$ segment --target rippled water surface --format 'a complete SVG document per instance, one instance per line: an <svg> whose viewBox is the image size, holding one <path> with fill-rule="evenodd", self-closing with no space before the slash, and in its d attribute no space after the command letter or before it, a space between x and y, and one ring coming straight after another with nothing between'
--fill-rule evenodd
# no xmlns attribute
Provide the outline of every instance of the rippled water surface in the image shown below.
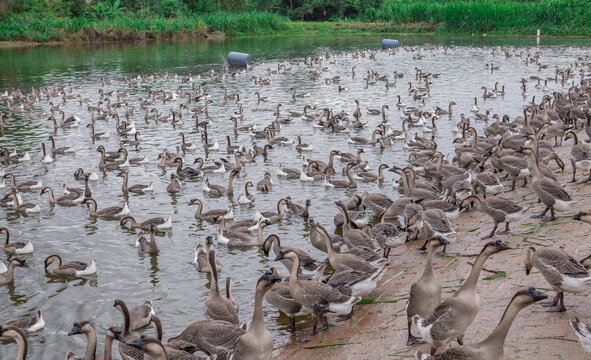
<svg viewBox="0 0 591 360"><path fill-rule="evenodd" d="M538 101L546 92L535 87L529 76L554 77L555 66L562 67L589 53L590 40L544 39L537 49L533 38L452 38L408 37L400 40L417 48L375 53L375 59L368 53L379 47L382 36L293 36L230 39L217 43L200 43L46 47L0 51L0 91L19 87L26 94L31 87L82 85L72 93L92 98L93 106L99 99L100 77L114 80L103 89L130 93L125 99L135 111L134 121L142 144L129 150L132 157L148 156L150 164L129 167L130 184L154 182L154 194L123 196L117 172L99 172L97 146L102 143L109 151L117 150L119 141L114 120L96 122L97 131L109 131L110 138L92 143L86 124L90 122L90 113L73 99L63 105L66 116L75 115L82 119L80 128L55 131L45 115L35 120L20 110L8 111L7 105L0 101L0 111L7 113L0 146L29 152L33 161L17 165L1 165L4 171L14 173L18 182L36 179L60 193L62 183L82 187L72 176L77 167L99 173L99 180L90 184L100 208L128 203L132 214L140 221L149 217L173 215L173 230L158 233L159 256L141 255L134 246L135 233L117 222L92 218L86 205L71 207L49 206L47 195L40 196L38 191L22 193L23 200L40 204L41 214L26 217L0 207L0 226L9 228L12 241L34 241L35 253L26 257L29 269L17 268L15 284L0 287L0 322L35 313L36 308L42 308L47 327L29 337L31 359L61 359L69 349L83 355L85 344L83 336L67 337L74 321L90 320L98 330L100 350L106 328L121 322L120 314L113 308L113 300L120 297L133 307L150 298L163 323L165 339L176 335L193 321L204 318L202 305L208 293L209 277L196 271L192 264L194 245L215 232L218 226L193 218L195 207L187 206L191 198L203 199L205 210L233 206L236 220L254 218L256 210L273 211L278 200L289 195L299 204L312 199L311 215L333 230L334 201L364 191L385 193L394 199L400 195L392 186L393 174L387 171L384 183L359 183L357 190L326 189L321 182L306 183L276 177L278 163L300 169L302 158L293 145L275 145L265 160L259 156L254 164L246 164L236 181L234 198L211 198L202 191L203 180L183 181L183 190L174 196L166 192L172 167L164 171L156 166L158 154L164 149L174 150L180 143L179 131L186 133L187 141L201 144L201 136L189 114L185 112L182 126L145 121L138 99L147 97L147 89L173 91L192 88L192 83L183 83L179 77L188 73L202 76L195 83L207 89L213 101L210 107L210 140L219 142L221 151L205 153L202 146L184 156L189 166L198 155L209 161L224 158L234 160L225 150L227 134L233 143L250 148L253 140L248 133L233 134L230 117L239 107L232 101L224 102L222 86L242 97L245 116L239 126L256 124L260 131L273 120L276 103L282 103L281 118L287 117L287 110L302 111L305 104L352 113L355 109L354 99L359 99L367 127L355 135L369 137L382 118L366 114L366 109L390 105L386 114L394 129L401 129L400 110L395 106L397 94L410 106L417 106L408 91L408 81L419 87L424 84L415 80L415 68L442 75L432 79L431 92L423 109L446 108L450 100L457 103L452 116L444 115L438 123L437 139L441 152L451 152L452 128L462 112L470 116L474 95L479 97L480 112L519 115L533 94ZM275 265L286 275L283 266L266 258L258 247L242 249L215 244L216 251L223 268L220 277L233 276L233 294L240 304L240 319L251 320L255 284L263 270ZM279 135L294 139L299 135L315 149L304 156L327 161L330 149L354 153L359 146L349 144L347 134L331 134L312 127L311 123L298 119L282 127ZM303 219L288 215L281 223L265 228L265 236L277 232L284 244L305 249L320 261L327 258L308 243L309 227ZM44 270L43 261L50 254L60 254L64 260L98 261L98 275L76 280L54 277ZM212 82L207 72L210 66L221 76L227 51L246 51L263 64L238 75ZM400 141L381 152L379 146L364 146L363 158L375 172L380 163L403 166L409 154ZM266 327L274 334L276 347L292 340L287 317L265 304ZM238 205L237 200L247 180L259 181L267 170L273 175L274 189L267 195L252 189L256 197L255 206ZM58 156L52 164L41 164L41 142L48 143L48 135L54 135L58 146L75 145L76 155ZM382 82L365 88L364 77L369 69L394 80L394 70L407 75L388 91ZM333 55L314 68L322 72L319 81L310 81L303 57L309 55L325 56L326 51ZM156 72L180 75L141 83L136 87L128 87L123 78ZM481 86L492 88L497 80L506 92L506 96L483 101ZM526 53L539 54L539 63L549 66L541 71L536 64L524 65ZM15 345L0 345L0 358L12 358L16 352ZM341 75L346 92L338 92L338 84L327 85L323 79ZM178 108L178 101L155 104L162 114ZM209 175L211 183L227 185L228 173ZM254 86L252 76L271 78L271 86ZM292 101L290 88L310 93L310 97ZM45 97L35 105L34 113L50 110ZM528 79L529 98L522 97L520 78ZM267 69L277 70L277 64L285 64L291 71L268 75ZM257 104L256 91L271 98L269 102ZM564 90L560 83L548 82L549 90ZM484 67L488 62L501 67L492 73ZM309 324L299 321L299 328L307 332ZM356 66L356 78L351 77L351 66ZM287 60L299 61L299 65L287 64ZM365 51L363 56L352 57L359 51ZM477 130L485 125L475 121ZM446 45L456 46L443 52Z"/></svg>

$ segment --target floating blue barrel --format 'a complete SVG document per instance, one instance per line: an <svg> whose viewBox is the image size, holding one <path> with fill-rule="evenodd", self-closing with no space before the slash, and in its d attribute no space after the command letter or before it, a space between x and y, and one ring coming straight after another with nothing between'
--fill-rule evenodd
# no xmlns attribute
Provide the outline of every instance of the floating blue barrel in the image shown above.
<svg viewBox="0 0 591 360"><path fill-rule="evenodd" d="M387 39L383 39L382 42L382 48L387 48L396 47L400 45L400 44L399 40Z"/></svg>
<svg viewBox="0 0 591 360"><path fill-rule="evenodd" d="M230 52L228 55L227 60L229 65L236 67L246 67L246 66L251 64L252 60L252 56L249 54L237 52Z"/></svg>

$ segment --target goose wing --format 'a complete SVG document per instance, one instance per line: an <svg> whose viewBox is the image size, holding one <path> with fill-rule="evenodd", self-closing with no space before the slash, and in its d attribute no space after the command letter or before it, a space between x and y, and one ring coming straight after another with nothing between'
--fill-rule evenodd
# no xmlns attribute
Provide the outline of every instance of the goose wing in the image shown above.
<svg viewBox="0 0 591 360"><path fill-rule="evenodd" d="M101 210L97 211L97 214L104 216L113 216L118 214L122 212L125 209L122 207L109 207Z"/></svg>
<svg viewBox="0 0 591 360"><path fill-rule="evenodd" d="M540 190L549 194L553 197L558 200L567 201L572 201L572 199L568 193L556 182L552 180L546 179L542 179L541 181L537 181L533 183L534 189L537 187L539 191Z"/></svg>
<svg viewBox="0 0 591 360"><path fill-rule="evenodd" d="M317 282L312 280L308 280L301 283L305 286L305 291L303 297L305 302L312 308L320 308L328 312L328 303L344 303L350 300L350 297L343 294L336 289L326 284Z"/></svg>
<svg viewBox="0 0 591 360"><path fill-rule="evenodd" d="M196 345L205 351L210 354L219 353L219 348L229 349L233 348L237 338L246 332L234 324L221 320L201 320L193 323L186 328L181 334L176 337L169 339L169 341L185 341Z"/></svg>
<svg viewBox="0 0 591 360"><path fill-rule="evenodd" d="M546 264L554 268L562 274L574 277L586 277L590 275L582 264L571 256L563 251L552 249L541 249L536 251L535 255Z"/></svg>
<svg viewBox="0 0 591 360"><path fill-rule="evenodd" d="M502 197L497 196L495 197L489 197L486 201L487 205L496 210L501 211L506 214L510 214L519 212L523 210L523 208L517 204L509 200Z"/></svg>
<svg viewBox="0 0 591 360"><path fill-rule="evenodd" d="M576 161L591 160L591 148L589 145L585 144L577 144L579 145L574 145L571 150L571 157Z"/></svg>
<svg viewBox="0 0 591 360"><path fill-rule="evenodd" d="M31 326L32 325L36 323L36 318L37 317L33 316L31 317L27 317L25 318L8 321L3 324L5 326L11 326L19 328L23 330L25 330Z"/></svg>
<svg viewBox="0 0 591 360"><path fill-rule="evenodd" d="M456 299L452 298L447 298L441 302L427 321L427 324L433 324L433 325L430 331L431 335L434 340L445 340L453 330L458 321L463 318L461 315L461 311L456 304Z"/></svg>
<svg viewBox="0 0 591 360"><path fill-rule="evenodd" d="M83 262L79 261L72 261L62 265L60 268L60 270L70 269L79 270L84 270L88 267L88 263Z"/></svg>
<svg viewBox="0 0 591 360"><path fill-rule="evenodd" d="M265 300L269 303L283 312L287 314L296 314L302 310L302 306L292 298L289 290L289 286L286 281L276 284L269 290L265 296Z"/></svg>
<svg viewBox="0 0 591 360"><path fill-rule="evenodd" d="M444 212L438 209L430 209L423 212L423 218L431 227L435 231L441 233L447 233L453 231L451 224L447 218Z"/></svg>
<svg viewBox="0 0 591 360"><path fill-rule="evenodd" d="M482 354L469 346L461 346L457 347L453 347L449 348L445 351L433 357L433 359L442 360L459 360L457 359L466 360L477 360L482 359Z"/></svg>

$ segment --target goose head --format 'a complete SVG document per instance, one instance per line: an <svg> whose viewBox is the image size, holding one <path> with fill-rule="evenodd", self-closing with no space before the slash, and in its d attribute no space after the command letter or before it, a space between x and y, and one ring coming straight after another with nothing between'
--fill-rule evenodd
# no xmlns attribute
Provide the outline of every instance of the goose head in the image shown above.
<svg viewBox="0 0 591 360"><path fill-rule="evenodd" d="M80 334L85 334L89 332L93 329L93 327L91 323L87 321L83 321L79 322L74 322L73 326L68 335L69 336Z"/></svg>
<svg viewBox="0 0 591 360"><path fill-rule="evenodd" d="M270 269L265 271L265 273L261 276L257 282L257 289L260 285L260 288L261 286L263 291L270 289L274 284L282 281L282 277L274 272L277 271L273 268Z"/></svg>

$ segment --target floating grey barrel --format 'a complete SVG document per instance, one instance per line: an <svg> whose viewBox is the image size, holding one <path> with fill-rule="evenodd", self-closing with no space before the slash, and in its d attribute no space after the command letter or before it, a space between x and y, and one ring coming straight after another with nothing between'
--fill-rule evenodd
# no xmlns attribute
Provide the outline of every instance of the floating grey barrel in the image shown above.
<svg viewBox="0 0 591 360"><path fill-rule="evenodd" d="M400 45L400 44L399 40L387 39L383 39L382 42L382 48L387 48L396 47Z"/></svg>
<svg viewBox="0 0 591 360"><path fill-rule="evenodd" d="M229 65L237 67L244 67L251 64L252 60L252 56L249 54L237 52L230 52L228 55L227 60Z"/></svg>

